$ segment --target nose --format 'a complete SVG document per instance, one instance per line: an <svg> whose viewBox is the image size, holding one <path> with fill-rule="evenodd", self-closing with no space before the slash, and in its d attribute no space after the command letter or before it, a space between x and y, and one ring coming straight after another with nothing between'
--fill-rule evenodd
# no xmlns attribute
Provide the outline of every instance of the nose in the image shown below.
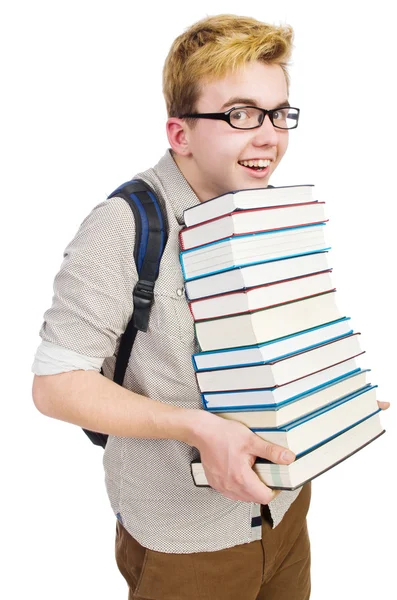
<svg viewBox="0 0 397 600"><path fill-rule="evenodd" d="M269 115L265 115L265 117L260 127L251 131L254 133L252 143L256 146L262 146L266 145L273 146L277 145L278 141L278 134L276 128L272 124Z"/></svg>

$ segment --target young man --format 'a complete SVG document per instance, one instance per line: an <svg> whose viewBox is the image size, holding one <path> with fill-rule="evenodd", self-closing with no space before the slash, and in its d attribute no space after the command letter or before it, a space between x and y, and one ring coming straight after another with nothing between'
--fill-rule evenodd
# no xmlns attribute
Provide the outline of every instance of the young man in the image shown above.
<svg viewBox="0 0 397 600"><path fill-rule="evenodd" d="M292 28L268 25L249 18L223 15L200 21L175 40L166 61L164 71L164 93L168 111L167 132L171 148L154 168L137 175L154 189L168 217L168 240L161 262L147 333L138 332L122 388L112 381L118 342L132 314L132 291L138 278L133 258L135 228L131 210L121 198L109 199L93 209L66 250L64 261L55 280L54 304L46 313L34 367L33 401L43 414L109 435L104 457L107 492L117 520L116 559L130 589L129 597L167 600L207 598L213 600L304 600L310 597L310 554L306 520L310 497L310 483L295 491L276 494L262 483L251 468L257 456L286 464L295 458L282 447L266 443L240 423L225 420L203 410L190 358L197 349L192 320L186 299L179 261L178 234L183 225L183 210L233 189L265 187L287 150L289 129L298 122L288 123L280 109L289 105L287 62L291 54ZM197 488L193 483L189 465L200 454L211 488Z"/></svg>

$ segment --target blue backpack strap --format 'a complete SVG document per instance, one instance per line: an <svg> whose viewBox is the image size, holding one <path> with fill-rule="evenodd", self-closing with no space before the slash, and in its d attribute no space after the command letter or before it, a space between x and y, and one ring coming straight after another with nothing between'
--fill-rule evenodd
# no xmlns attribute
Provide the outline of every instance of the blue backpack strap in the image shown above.
<svg viewBox="0 0 397 600"><path fill-rule="evenodd" d="M133 314L124 333L121 338L114 372L113 381L122 386L134 341L138 330L147 332L151 307L154 300L154 285L158 275L160 262L167 238L167 224L160 205L152 189L141 180L132 180L118 187L108 198L119 197L124 199L130 207L134 216L136 233L134 251L134 258L139 278L132 292L133 296ZM101 433L84 430L93 443L105 448L108 436Z"/></svg>

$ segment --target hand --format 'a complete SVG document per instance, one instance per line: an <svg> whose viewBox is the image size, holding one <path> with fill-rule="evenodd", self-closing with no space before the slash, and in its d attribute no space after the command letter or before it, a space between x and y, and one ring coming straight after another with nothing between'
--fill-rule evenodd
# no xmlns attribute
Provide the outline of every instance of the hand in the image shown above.
<svg viewBox="0 0 397 600"><path fill-rule="evenodd" d="M194 445L198 448L206 477L209 485L230 499L263 504L267 504L276 497L278 491L271 490L261 481L252 468L258 456L280 464L289 464L295 459L295 455L284 447L266 442L241 423L230 421L209 413L204 413L204 418L196 430L196 439Z"/></svg>

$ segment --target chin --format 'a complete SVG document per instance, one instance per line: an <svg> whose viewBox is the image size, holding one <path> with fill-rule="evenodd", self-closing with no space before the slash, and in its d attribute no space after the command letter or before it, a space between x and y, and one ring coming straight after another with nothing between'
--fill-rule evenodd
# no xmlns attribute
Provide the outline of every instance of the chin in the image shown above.
<svg viewBox="0 0 397 600"><path fill-rule="evenodd" d="M269 181L267 178L266 180L258 179L254 180L250 179L250 180L243 183L241 185L238 189L248 189L265 188L269 185Z"/></svg>

